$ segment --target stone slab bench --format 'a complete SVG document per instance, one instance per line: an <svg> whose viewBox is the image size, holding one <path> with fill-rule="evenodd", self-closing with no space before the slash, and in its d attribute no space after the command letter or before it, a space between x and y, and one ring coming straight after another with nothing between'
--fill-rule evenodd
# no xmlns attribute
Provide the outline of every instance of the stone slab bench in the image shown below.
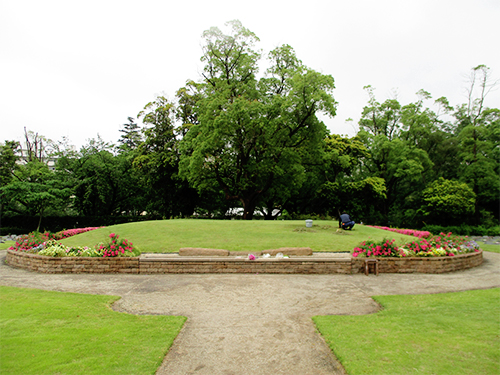
<svg viewBox="0 0 500 375"><path fill-rule="evenodd" d="M276 256L276 254L281 253L284 255L293 256L311 256L313 253L311 248L307 247L284 247L276 249L265 250L261 251L230 251L222 249L198 248L188 247L184 247L179 250L179 256L190 257L200 256L204 257L219 256L247 256L250 254L257 256L261 256L265 254L269 254L271 256Z"/></svg>

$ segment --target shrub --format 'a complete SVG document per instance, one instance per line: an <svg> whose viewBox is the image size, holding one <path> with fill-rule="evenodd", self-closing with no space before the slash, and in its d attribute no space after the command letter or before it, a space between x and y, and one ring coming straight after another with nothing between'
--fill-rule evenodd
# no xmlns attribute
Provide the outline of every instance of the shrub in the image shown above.
<svg viewBox="0 0 500 375"><path fill-rule="evenodd" d="M121 240L118 234L110 233L108 241L104 243L100 243L95 246L95 250L99 253L104 257L114 257L121 256L130 257L139 256L140 252L135 248L134 248L132 243L125 239Z"/></svg>
<svg viewBox="0 0 500 375"><path fill-rule="evenodd" d="M103 255L93 249L86 247L68 247L61 244L53 240L51 240L44 244L44 247L37 254L46 256L55 257L75 256L82 257L100 257Z"/></svg>

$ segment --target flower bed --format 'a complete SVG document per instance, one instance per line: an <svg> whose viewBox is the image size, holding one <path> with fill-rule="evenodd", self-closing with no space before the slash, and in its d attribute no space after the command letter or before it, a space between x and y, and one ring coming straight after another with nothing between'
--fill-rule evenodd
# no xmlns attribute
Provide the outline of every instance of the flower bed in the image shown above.
<svg viewBox="0 0 500 375"><path fill-rule="evenodd" d="M118 234L110 233L108 242L102 242L96 245L92 248L86 247L69 247L57 242L57 240L63 239L74 235L92 230L98 229L98 227L89 227L69 230L56 233L44 232L46 233L33 232L20 238L13 247L8 249L26 253L36 254L41 256L54 257L134 257L140 256L140 251L134 247L132 243L125 239L120 239Z"/></svg>
<svg viewBox="0 0 500 375"><path fill-rule="evenodd" d="M243 273L294 274L351 274L364 273L366 258L352 257L301 256L286 258L258 259L254 260L215 256L211 257L184 257L173 254L166 254L162 257L155 256L127 257L51 257L28 253L8 250L5 262L11 266L42 273L123 273L150 274L191 273L195 274L212 273ZM378 258L379 273L423 273L436 274L463 270L482 265L484 254L480 251L451 257L417 257L395 258Z"/></svg>
<svg viewBox="0 0 500 375"><path fill-rule="evenodd" d="M377 226L367 225L367 226L375 228L389 231L396 232L401 234L410 235L421 238L427 238L433 235L430 232L426 231L421 231L409 229L403 229L393 228L382 226Z"/></svg>
<svg viewBox="0 0 500 375"><path fill-rule="evenodd" d="M378 242L368 240L362 242L359 246L354 248L353 253L353 257L395 257L399 258L410 257L438 257L455 256L461 254L465 254L473 252L479 252L479 246L476 242L463 237L452 236L452 233L445 234L441 232L440 236L431 236L410 242L400 246L396 245L394 239L390 240L385 239Z"/></svg>
<svg viewBox="0 0 500 375"><path fill-rule="evenodd" d="M48 232L32 232L26 235L20 236L16 242L14 246L10 247L9 250L21 251L25 252L36 253L42 249L44 243L50 241L56 241L60 240L82 233L101 228L102 227L87 227L85 228L79 228L66 230L54 233Z"/></svg>
<svg viewBox="0 0 500 375"><path fill-rule="evenodd" d="M301 273L305 274L320 273L363 273L366 257L377 257L380 273L406 273L410 272L431 273L441 273L462 270L478 266L483 262L483 255L476 242L464 238L456 237L451 234L418 239L400 246L396 245L394 240L384 240L380 242L366 241L354 249L352 257L342 258L306 256L300 256L283 259L237 259L233 257L187 257L173 254L159 258L139 257L140 253L129 241L120 239L117 234L111 233L107 242L98 244L92 248L84 247L70 248L51 240L38 244L30 240L24 247L18 244L19 250L12 249L8 251L6 260L9 265L34 271L50 273L79 273L83 272L100 273L273 273Z"/></svg>

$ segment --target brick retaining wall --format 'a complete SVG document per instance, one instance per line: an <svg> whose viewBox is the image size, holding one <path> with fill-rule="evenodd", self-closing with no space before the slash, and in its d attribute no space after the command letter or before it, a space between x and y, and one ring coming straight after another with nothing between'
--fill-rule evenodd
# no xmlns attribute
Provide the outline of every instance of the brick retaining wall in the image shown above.
<svg viewBox="0 0 500 375"><path fill-rule="evenodd" d="M430 273L434 274L452 272L472 268L481 265L483 261L483 253L481 251L472 253L458 255L450 257L431 257L425 258L419 257L397 258L378 258L379 273ZM363 273L365 268L364 263L364 258L352 258L352 273Z"/></svg>
<svg viewBox="0 0 500 375"><path fill-rule="evenodd" d="M5 262L11 266L33 271L48 273L125 273L140 274L167 273L252 273L287 274L331 274L335 273L348 274L360 273L364 272L364 258L295 257L280 259L258 259L253 261L231 257L173 257L169 258L125 257L107 258L73 257L49 257L9 250ZM379 273L443 273L457 271L479 266L483 261L483 255L481 251L452 257L418 258L379 258Z"/></svg>
<svg viewBox="0 0 500 375"><path fill-rule="evenodd" d="M120 257L106 258L84 257L50 257L8 250L5 262L11 266L44 273L139 273L139 257Z"/></svg>
<svg viewBox="0 0 500 375"><path fill-rule="evenodd" d="M144 274L157 273L257 273L280 274L330 274L334 273L351 274L351 262L350 258L328 259L314 260L301 257L299 258L277 259L259 259L252 261L244 259L226 258L205 258L197 259L193 258L185 259L180 258L168 260L160 259L141 259L140 264L140 273Z"/></svg>

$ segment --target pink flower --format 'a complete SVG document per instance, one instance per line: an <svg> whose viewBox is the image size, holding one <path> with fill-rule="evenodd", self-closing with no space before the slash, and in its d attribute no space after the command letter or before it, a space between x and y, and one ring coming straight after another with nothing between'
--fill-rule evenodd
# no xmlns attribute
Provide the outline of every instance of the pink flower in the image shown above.
<svg viewBox="0 0 500 375"><path fill-rule="evenodd" d="M255 260L255 256L253 254L249 254L248 259L251 260Z"/></svg>
<svg viewBox="0 0 500 375"><path fill-rule="evenodd" d="M116 235L113 233L112 233L108 236L111 238L112 238Z"/></svg>

